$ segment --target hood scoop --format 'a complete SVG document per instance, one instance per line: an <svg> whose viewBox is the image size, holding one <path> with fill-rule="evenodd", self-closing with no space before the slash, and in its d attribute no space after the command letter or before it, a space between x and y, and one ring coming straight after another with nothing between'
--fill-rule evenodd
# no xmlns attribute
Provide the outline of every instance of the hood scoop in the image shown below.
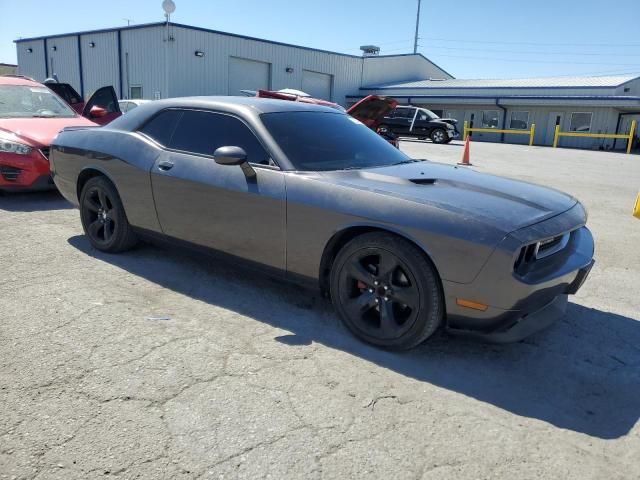
<svg viewBox="0 0 640 480"><path fill-rule="evenodd" d="M415 184L420 185L431 185L435 184L437 180L434 178L418 178L416 179L409 179L409 181Z"/></svg>

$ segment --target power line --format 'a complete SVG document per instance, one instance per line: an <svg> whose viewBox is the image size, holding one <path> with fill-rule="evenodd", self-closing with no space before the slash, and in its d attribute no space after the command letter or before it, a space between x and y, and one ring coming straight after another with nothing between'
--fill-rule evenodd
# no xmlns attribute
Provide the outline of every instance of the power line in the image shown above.
<svg viewBox="0 0 640 480"><path fill-rule="evenodd" d="M640 66L640 62L632 63L622 63L600 62L586 62L564 61L552 61L524 59L503 58L479 56L450 55L446 54L440 54L436 52L428 54L431 57L438 57L459 58L479 60L497 61L511 63L531 63L554 64L593 65L602 65L625 66Z"/></svg>
<svg viewBox="0 0 640 480"><path fill-rule="evenodd" d="M420 37L424 40L430 40L445 41L451 43L491 44L504 45L528 45L539 46L543 45L554 46L597 46L620 47L635 47L640 46L640 42L630 43L584 43L586 42L574 43L548 42L518 42L510 41L506 42L494 41L464 40L452 40L451 38L429 37Z"/></svg>
<svg viewBox="0 0 640 480"><path fill-rule="evenodd" d="M464 47L455 47L437 46L437 49L465 51L481 51L487 53L493 53L491 52L502 53L527 54L536 55L552 55L585 56L609 56L640 57L640 54L636 53L627 54L621 53L594 53L572 52L555 52L533 51L502 50L494 49L488 50L488 49ZM423 45L419 45L422 47L427 47Z"/></svg>

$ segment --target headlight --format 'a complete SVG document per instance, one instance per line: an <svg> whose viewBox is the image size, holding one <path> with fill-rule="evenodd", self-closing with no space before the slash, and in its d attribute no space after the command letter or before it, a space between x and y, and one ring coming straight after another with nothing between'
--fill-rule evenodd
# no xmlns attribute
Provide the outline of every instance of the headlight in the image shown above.
<svg viewBox="0 0 640 480"><path fill-rule="evenodd" d="M26 145L20 143L2 139L0 139L0 152L8 153L12 153L22 155L26 155L31 154L32 148Z"/></svg>
<svg viewBox="0 0 640 480"><path fill-rule="evenodd" d="M447 129L451 130L455 130L455 126L451 124L448 123L447 125Z"/></svg>

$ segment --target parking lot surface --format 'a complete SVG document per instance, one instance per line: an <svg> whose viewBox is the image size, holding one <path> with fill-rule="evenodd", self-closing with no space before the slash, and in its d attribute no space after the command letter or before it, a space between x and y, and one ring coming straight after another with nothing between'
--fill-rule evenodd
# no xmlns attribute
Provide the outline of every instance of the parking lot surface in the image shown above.
<svg viewBox="0 0 640 480"><path fill-rule="evenodd" d="M82 234L78 214L56 192L0 196L0 478L41 479L143 478L148 479L229 478L403 478L640 479L640 299L640 222L629 214L640 185L640 157L621 154L507 145L471 143L471 160L477 170L514 177L565 190L582 200L590 212L589 224L597 241L596 264L585 286L571 301L567 316L548 330L517 344L494 345L440 335L408 353L390 353L361 344L340 325L327 299L228 264L148 245L118 256L94 251ZM456 164L462 153L461 141L446 145L404 141L401 148L414 157Z"/></svg>

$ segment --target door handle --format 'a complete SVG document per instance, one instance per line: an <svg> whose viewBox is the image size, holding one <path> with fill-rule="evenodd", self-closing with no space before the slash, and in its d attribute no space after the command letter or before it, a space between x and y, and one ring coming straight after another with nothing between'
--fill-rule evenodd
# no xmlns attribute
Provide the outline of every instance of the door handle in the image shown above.
<svg viewBox="0 0 640 480"><path fill-rule="evenodd" d="M167 171L171 169L174 165L174 163L169 161L160 161L158 165L158 167L160 170Z"/></svg>

